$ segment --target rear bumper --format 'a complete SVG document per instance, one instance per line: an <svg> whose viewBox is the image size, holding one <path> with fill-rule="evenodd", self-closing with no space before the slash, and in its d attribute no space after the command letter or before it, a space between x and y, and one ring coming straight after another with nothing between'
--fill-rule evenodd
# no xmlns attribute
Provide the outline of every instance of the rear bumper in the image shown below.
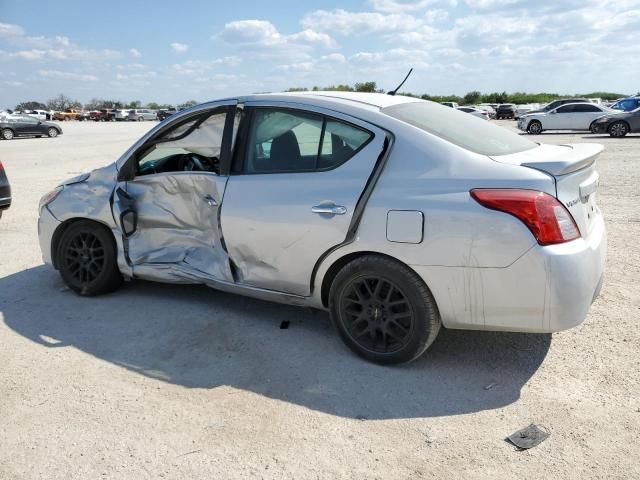
<svg viewBox="0 0 640 480"><path fill-rule="evenodd" d="M606 253L606 230L601 216L588 238L582 238L563 244L543 247L536 245L507 268L481 268L412 266L432 290L444 324L447 328L531 332L544 333L561 331L578 325L584 320L592 303L599 293L602 283Z"/></svg>
<svg viewBox="0 0 640 480"><path fill-rule="evenodd" d="M0 211L8 209L11 205L12 199L11 194L11 190L8 184L0 185ZM6 182L6 177L5 180Z"/></svg>

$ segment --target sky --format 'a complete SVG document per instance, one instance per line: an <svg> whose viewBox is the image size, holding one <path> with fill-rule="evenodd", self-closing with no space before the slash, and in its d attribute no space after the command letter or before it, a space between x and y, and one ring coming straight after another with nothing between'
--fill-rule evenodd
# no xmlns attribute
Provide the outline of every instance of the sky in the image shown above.
<svg viewBox="0 0 640 480"><path fill-rule="evenodd" d="M402 90L422 94L463 94L471 90L576 93L603 91L634 94L640 90L640 0L535 0L427 0L259 1L155 1L113 0L104 3L81 0L36 1L0 0L0 107L11 107L22 101L44 101L60 93L85 103L93 98L177 104L192 99L202 101L243 94L374 80L384 90L394 89L411 66L415 71Z"/></svg>

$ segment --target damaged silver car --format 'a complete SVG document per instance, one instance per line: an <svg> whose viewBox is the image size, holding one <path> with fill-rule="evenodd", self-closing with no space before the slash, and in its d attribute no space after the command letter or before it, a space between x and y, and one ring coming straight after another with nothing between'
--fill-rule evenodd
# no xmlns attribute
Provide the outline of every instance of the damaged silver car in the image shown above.
<svg viewBox="0 0 640 480"><path fill-rule="evenodd" d="M328 310L340 336L353 351L372 361L386 364L410 361L421 355L434 340L441 326L452 328L554 333L581 323L601 286L606 247L604 221L596 202L598 179L594 161L603 147L589 144L555 146L539 145L505 129L436 103L400 96L331 92L256 95L207 103L182 111L156 126L112 164L64 183L41 199L38 234L45 262L54 265L70 288L84 296L114 291L126 279L197 284L268 300Z"/></svg>

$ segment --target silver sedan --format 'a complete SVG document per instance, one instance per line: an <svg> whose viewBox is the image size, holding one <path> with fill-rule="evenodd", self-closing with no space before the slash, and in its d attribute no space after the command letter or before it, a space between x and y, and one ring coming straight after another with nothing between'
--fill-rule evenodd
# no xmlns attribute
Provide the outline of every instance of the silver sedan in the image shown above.
<svg viewBox="0 0 640 480"><path fill-rule="evenodd" d="M553 146L536 144L503 128L439 104L401 96L331 92L255 95L206 103L178 113L146 134L113 164L69 180L44 196L40 203L39 232L44 261L54 266L71 289L84 296L113 292L126 279L198 284L267 300L328 310L340 336L353 351L369 360L385 364L412 361L430 347L442 325L448 328L552 333L581 324L600 288L606 249L604 221L596 202L598 179L594 161L603 148L593 144Z"/></svg>

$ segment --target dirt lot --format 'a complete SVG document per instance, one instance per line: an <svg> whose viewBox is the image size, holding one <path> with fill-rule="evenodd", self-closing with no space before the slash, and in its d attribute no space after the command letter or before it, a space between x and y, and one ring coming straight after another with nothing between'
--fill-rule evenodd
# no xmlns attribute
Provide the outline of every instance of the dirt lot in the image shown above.
<svg viewBox="0 0 640 480"><path fill-rule="evenodd" d="M536 140L551 143L598 141L607 147L598 164L601 177L599 201L608 223L609 251L605 286L583 326L553 336L445 331L425 356L409 366L386 368L368 364L352 355L334 334L326 314L256 301L203 288L134 282L109 297L82 299L66 289L55 271L42 265L37 239L36 217L38 197L66 178L112 161L153 123L101 124L68 122L62 137L0 141L0 156L13 186L14 204L0 221L0 479L7 479L366 478L595 478L640 479L640 334L637 323L640 316L640 136L617 139L578 134L546 134ZM503 438L531 422L546 426L552 435L535 449L518 453ZM292 321L288 330L278 328L284 319ZM510 129L515 122L502 121Z"/></svg>

